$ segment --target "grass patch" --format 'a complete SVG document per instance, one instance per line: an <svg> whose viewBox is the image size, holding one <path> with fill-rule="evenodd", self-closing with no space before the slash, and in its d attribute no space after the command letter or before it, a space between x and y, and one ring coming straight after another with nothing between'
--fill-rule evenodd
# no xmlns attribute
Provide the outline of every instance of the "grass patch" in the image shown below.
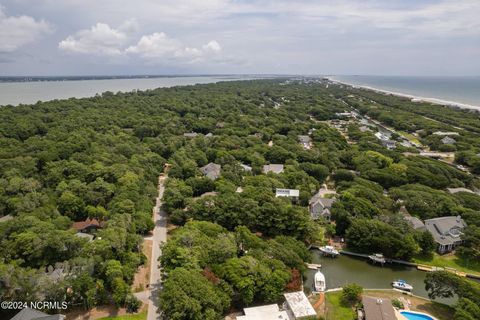
<svg viewBox="0 0 480 320"><path fill-rule="evenodd" d="M118 316L106 317L98 319L99 320L146 320L147 318L147 310L137 314L128 315Z"/></svg>
<svg viewBox="0 0 480 320"><path fill-rule="evenodd" d="M327 309L326 316L326 320L351 320L355 318L355 311L350 307L346 306L341 302L341 298L342 292L340 291L338 292L330 292L325 294L326 304Z"/></svg>
<svg viewBox="0 0 480 320"><path fill-rule="evenodd" d="M421 146L422 144L417 137L412 134L402 131L396 131L398 134L411 141Z"/></svg>
<svg viewBox="0 0 480 320"><path fill-rule="evenodd" d="M476 274L480 275L480 262L470 261L452 254L448 255L440 255L435 253L432 255L427 257L423 256L416 256L413 260L415 263L429 265L439 267L448 267L456 269L463 272Z"/></svg>

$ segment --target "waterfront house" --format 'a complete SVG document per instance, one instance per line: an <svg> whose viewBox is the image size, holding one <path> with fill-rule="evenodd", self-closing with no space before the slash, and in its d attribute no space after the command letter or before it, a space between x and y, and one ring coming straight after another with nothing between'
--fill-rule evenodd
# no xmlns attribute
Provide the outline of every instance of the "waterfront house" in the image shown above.
<svg viewBox="0 0 480 320"><path fill-rule="evenodd" d="M397 320L397 318L391 300L387 298L381 298L366 296L362 296L363 312L363 317L358 319L367 320Z"/></svg>
<svg viewBox="0 0 480 320"><path fill-rule="evenodd" d="M292 199L294 201L298 201L299 197L299 190L295 189L284 189L278 188L277 187L275 196L278 197L288 197Z"/></svg>
<svg viewBox="0 0 480 320"><path fill-rule="evenodd" d="M434 239L437 244L437 251L441 254L452 251L457 246L463 242L461 236L466 225L463 219L459 216L446 216L448 217L443 217L425 220L425 226L427 230L431 233Z"/></svg>
<svg viewBox="0 0 480 320"><path fill-rule="evenodd" d="M95 218L92 219L88 218L84 221L75 222L72 224L72 228L76 230L77 232L86 233L92 233L97 231L98 229L103 227L103 223L100 222Z"/></svg>
<svg viewBox="0 0 480 320"><path fill-rule="evenodd" d="M328 219L330 218L330 210L333 204L336 200L337 199L331 198L324 198L319 192L312 197L309 202L309 211L312 219L317 219L321 217L324 217Z"/></svg>
<svg viewBox="0 0 480 320"><path fill-rule="evenodd" d="M448 136L445 136L442 140L441 138L441 142L444 144L448 145L456 143L456 140Z"/></svg>
<svg viewBox="0 0 480 320"><path fill-rule="evenodd" d="M212 180L215 180L220 177L221 167L222 166L214 163L210 163L200 168L200 171L208 178Z"/></svg>
<svg viewBox="0 0 480 320"><path fill-rule="evenodd" d="M263 167L263 171L265 174L269 172L272 172L276 174L282 173L284 170L284 165L282 164L271 164L267 165L264 165Z"/></svg>
<svg viewBox="0 0 480 320"><path fill-rule="evenodd" d="M299 291L295 292L285 293L284 295L286 302L286 308L293 317L291 319L299 320L318 316L314 309L303 291Z"/></svg>

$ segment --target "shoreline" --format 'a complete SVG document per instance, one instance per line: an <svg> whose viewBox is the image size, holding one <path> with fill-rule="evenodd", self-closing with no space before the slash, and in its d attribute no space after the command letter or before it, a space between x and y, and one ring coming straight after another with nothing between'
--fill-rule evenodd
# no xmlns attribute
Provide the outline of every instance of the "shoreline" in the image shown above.
<svg viewBox="0 0 480 320"><path fill-rule="evenodd" d="M453 108L467 109L474 110L480 113L480 105L475 105L464 103L434 98L427 97L417 96L410 94L382 89L377 88L366 85L360 85L339 80L335 79L331 77L326 77L329 81L335 83L349 86L353 88L358 88L372 91L386 95L391 95L409 99L413 102L425 102L437 105L445 106Z"/></svg>

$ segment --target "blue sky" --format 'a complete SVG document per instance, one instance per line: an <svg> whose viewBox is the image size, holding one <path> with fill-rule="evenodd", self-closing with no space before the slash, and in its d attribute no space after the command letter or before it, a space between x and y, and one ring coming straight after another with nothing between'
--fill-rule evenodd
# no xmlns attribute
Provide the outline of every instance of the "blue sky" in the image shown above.
<svg viewBox="0 0 480 320"><path fill-rule="evenodd" d="M0 75L56 75L212 73L354 74L403 75L480 75L480 1L476 0L388 0L287 1L243 0L61 0L0 0Z"/></svg>

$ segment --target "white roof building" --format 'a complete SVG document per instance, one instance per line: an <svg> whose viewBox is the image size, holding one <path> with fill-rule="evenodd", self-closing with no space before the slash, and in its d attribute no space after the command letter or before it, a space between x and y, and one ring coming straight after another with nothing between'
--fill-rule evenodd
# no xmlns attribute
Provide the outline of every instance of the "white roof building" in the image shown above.
<svg viewBox="0 0 480 320"><path fill-rule="evenodd" d="M245 308L244 311L245 315L237 316L236 320L292 320L286 311L281 311L276 303L271 305L267 305L255 307Z"/></svg>
<svg viewBox="0 0 480 320"><path fill-rule="evenodd" d="M265 173L272 172L276 174L282 173L284 170L284 165L282 164L270 164L268 165L264 165L263 168L263 172Z"/></svg>
<svg viewBox="0 0 480 320"><path fill-rule="evenodd" d="M303 291L299 291L297 292L285 293L284 295L288 308L292 313L295 319L302 319L307 317L318 316L315 310L310 303L308 299Z"/></svg>
<svg viewBox="0 0 480 320"><path fill-rule="evenodd" d="M295 189L285 189L277 188L276 191L276 197L299 197L299 190Z"/></svg>

